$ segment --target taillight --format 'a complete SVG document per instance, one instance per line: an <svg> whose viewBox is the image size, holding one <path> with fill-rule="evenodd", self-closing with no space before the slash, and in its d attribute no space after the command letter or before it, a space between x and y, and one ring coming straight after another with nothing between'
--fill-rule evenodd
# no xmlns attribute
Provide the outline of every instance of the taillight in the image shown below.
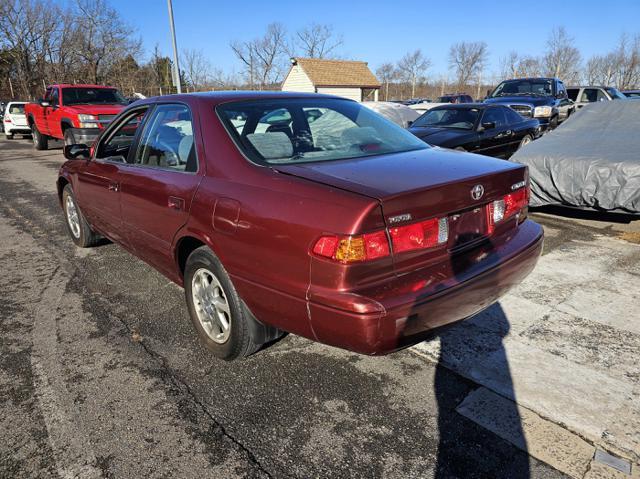
<svg viewBox="0 0 640 479"><path fill-rule="evenodd" d="M333 236L324 236L318 239L314 245L313 249L313 253L343 263L351 263L377 259L389 256L390 252L388 240L384 231L377 232L354 236L347 236L343 237Z"/></svg>
<svg viewBox="0 0 640 479"><path fill-rule="evenodd" d="M10 123L13 121L9 118L5 118L4 121L6 123Z"/></svg>
<svg viewBox="0 0 640 479"><path fill-rule="evenodd" d="M448 237L448 224L446 218L433 218L431 219L409 225L391 228L389 230L393 246L394 253L434 247L447 243Z"/></svg>
<svg viewBox="0 0 640 479"><path fill-rule="evenodd" d="M488 205L488 232L493 233L496 225L522 211L529 204L529 191L527 186L504 196L502 199L494 201Z"/></svg>

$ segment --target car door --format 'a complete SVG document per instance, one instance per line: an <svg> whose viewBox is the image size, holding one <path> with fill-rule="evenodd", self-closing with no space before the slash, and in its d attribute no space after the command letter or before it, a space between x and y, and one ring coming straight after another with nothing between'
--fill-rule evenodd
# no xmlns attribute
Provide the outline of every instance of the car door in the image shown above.
<svg viewBox="0 0 640 479"><path fill-rule="evenodd" d="M51 106L41 106L36 109L36 118L34 119L39 132L45 135L49 135L48 114ZM50 102L52 94L55 89L54 87L48 87L42 100L45 102Z"/></svg>
<svg viewBox="0 0 640 479"><path fill-rule="evenodd" d="M75 193L81 210L95 229L118 243L128 246L122 225L120 189L120 180L121 172L132 158L132 147L141 124L144 119L148 106L134 110L124 116L101 137L95 148L94 158L85 165L79 169Z"/></svg>
<svg viewBox="0 0 640 479"><path fill-rule="evenodd" d="M484 110L480 123L481 127L481 131L479 131L479 147L475 152L482 154L495 157L502 157L507 154L508 144L513 141L513 131L507 123L503 109L499 107L489 107ZM489 127L488 124L493 124L493 127Z"/></svg>
<svg viewBox="0 0 640 479"><path fill-rule="evenodd" d="M61 121L61 111L60 106L59 87L52 88L50 99L50 105L47 109L47 122L48 134L56 138L62 138Z"/></svg>
<svg viewBox="0 0 640 479"><path fill-rule="evenodd" d="M121 202L123 225L127 232L128 240L138 255L161 271L174 272L167 269L173 264L171 246L176 233L187 221L193 197L203 174L203 165L199 166L194 135L196 123L189 107L184 104L169 103L157 105L149 115L137 145L132 164L122 171L120 177Z"/></svg>

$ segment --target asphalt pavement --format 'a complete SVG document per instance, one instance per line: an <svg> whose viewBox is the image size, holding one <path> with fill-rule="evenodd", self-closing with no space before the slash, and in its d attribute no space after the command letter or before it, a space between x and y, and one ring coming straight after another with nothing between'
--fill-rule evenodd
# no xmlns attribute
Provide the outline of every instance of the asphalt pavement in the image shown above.
<svg viewBox="0 0 640 479"><path fill-rule="evenodd" d="M517 398L460 369L434 348L442 346L442 338L388 356L372 358L343 351L290 335L247 359L230 363L215 359L199 345L188 318L182 290L141 261L110 242L87 250L77 249L68 237L55 192L56 173L63 160L59 144L44 152L35 152L28 140L0 141L0 447L0 478L58 477L63 478L257 477L520 478L551 478L589 474L589 470L566 468L546 459L528 432L535 410L530 403L521 407ZM637 222L603 222L601 218L563 217L548 213L534 215L553 232L546 244L545 255L561 250L578 235L593 235L634 245L618 236L639 231ZM477 414L493 401L500 404L498 416L484 420ZM548 416L560 436L572 429ZM586 453L598 445L590 437L582 437ZM620 261L615 267L637 273L637 267ZM505 421L510 432L494 425ZM512 391L519 391L517 381L512 381Z"/></svg>

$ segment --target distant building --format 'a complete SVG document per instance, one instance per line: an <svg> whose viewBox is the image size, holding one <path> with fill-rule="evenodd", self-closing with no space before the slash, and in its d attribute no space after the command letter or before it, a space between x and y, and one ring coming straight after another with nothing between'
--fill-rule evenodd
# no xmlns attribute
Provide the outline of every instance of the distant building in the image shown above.
<svg viewBox="0 0 640 479"><path fill-rule="evenodd" d="M331 94L359 101L378 101L378 93L381 86L378 80L368 67L367 62L355 61L319 59L311 58L291 58L291 67L282 85L282 91L289 91Z"/></svg>

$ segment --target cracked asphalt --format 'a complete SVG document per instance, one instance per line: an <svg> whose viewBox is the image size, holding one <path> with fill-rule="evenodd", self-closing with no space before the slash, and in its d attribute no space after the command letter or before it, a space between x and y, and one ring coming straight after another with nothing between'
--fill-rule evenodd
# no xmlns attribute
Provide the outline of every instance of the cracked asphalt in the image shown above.
<svg viewBox="0 0 640 479"><path fill-rule="evenodd" d="M456 412L456 408L478 385L408 350L383 357L371 358L328 347L291 335L245 360L229 363L212 358L198 343L187 316L183 291L137 258L108 242L87 251L76 248L68 237L55 193L55 177L63 160L59 146L45 152L35 152L28 140L0 141L0 450L0 478L71 477L85 478L244 477L302 478L315 477L464 478L565 477L559 472ZM577 222L570 225L542 214L539 218L574 235L589 227ZM557 247L557 235L547 248Z"/></svg>

